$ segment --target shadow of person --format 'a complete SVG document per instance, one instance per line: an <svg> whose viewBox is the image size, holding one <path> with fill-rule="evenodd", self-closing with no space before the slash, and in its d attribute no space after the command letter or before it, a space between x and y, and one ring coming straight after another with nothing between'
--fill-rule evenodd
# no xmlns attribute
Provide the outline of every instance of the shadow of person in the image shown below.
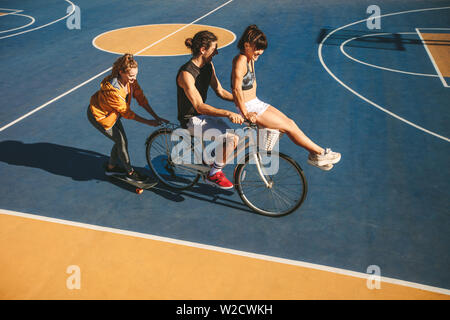
<svg viewBox="0 0 450 320"><path fill-rule="evenodd" d="M110 178L104 174L104 163L108 161L110 157L97 152L56 144L43 142L26 144L20 141L7 140L0 142L0 162L4 162L11 165L31 167L43 170L55 175L68 177L76 181L87 181L91 180L108 181L124 189L132 191L136 189L127 184ZM243 204L223 197L232 195L233 191L222 190L200 183L188 190L175 190L158 183L157 187L148 190L171 201L180 202L184 201L186 197L208 202L227 207L248 211ZM135 167L136 170L151 177L152 175L148 168Z"/></svg>
<svg viewBox="0 0 450 320"><path fill-rule="evenodd" d="M9 140L0 142L0 161L7 163L11 165L32 167L41 169L53 174L69 177L77 181L85 181L94 179L99 180L106 180L102 164L108 161L109 157L96 152L50 143L35 143L27 144L20 141L13 141Z"/></svg>

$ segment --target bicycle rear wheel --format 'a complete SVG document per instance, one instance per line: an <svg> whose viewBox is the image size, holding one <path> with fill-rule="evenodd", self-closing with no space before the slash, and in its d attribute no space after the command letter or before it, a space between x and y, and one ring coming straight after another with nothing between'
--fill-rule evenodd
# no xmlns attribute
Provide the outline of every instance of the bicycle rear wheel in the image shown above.
<svg viewBox="0 0 450 320"><path fill-rule="evenodd" d="M262 178L256 164L249 155L246 156L245 163L237 165L234 176L236 188L241 198L246 205L257 213L268 216L283 216L293 212L300 207L306 197L307 191L307 182L302 170L298 163L286 155L281 153L274 153L268 152L266 155L260 154L261 160L261 169L269 185L268 187ZM278 157L278 169L274 168L274 161L268 161L274 157Z"/></svg>
<svg viewBox="0 0 450 320"><path fill-rule="evenodd" d="M171 153L174 147L177 143L177 141L171 141L172 129L162 128L152 133L147 140L146 145L146 152L147 162L151 170L160 181L167 186L176 189L186 189L196 184L200 177L199 173L174 164L171 157Z"/></svg>

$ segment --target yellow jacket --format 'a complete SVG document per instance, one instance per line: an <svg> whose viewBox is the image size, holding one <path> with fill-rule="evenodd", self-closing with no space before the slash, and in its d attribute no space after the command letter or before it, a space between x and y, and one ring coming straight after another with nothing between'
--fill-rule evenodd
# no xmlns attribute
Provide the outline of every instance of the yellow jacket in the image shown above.
<svg viewBox="0 0 450 320"><path fill-rule="evenodd" d="M126 89L120 85L117 78L107 79L111 77L107 76L101 83L100 88L90 99L90 109L96 121L102 125L107 130L114 126L119 116L121 116L127 119L134 119L135 113L130 108L131 97L134 97L140 106L145 106L148 102L136 79L131 85L127 83L128 96Z"/></svg>

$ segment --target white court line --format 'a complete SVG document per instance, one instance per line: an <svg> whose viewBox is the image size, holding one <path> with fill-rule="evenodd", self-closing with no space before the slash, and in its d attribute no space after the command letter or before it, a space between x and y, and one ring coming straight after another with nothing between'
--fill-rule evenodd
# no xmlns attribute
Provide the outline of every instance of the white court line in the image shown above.
<svg viewBox="0 0 450 320"><path fill-rule="evenodd" d="M62 20L66 18L72 14L75 10L75 5L69 0L63 0L69 3L72 7L72 10L68 14L63 17L46 24L35 28L29 29L24 31L9 35L0 37L0 40L3 39L15 36L26 33L41 29L42 28L46 27Z"/></svg>
<svg viewBox="0 0 450 320"><path fill-rule="evenodd" d="M23 11L22 9L18 9L4 8L0 8L1 11L5 11L5 10L9 11L13 11L10 13L14 13L23 12Z"/></svg>
<svg viewBox="0 0 450 320"><path fill-rule="evenodd" d="M20 10L20 11L12 13L8 13L8 15L22 16L27 18L31 19L31 23L30 21L28 24L18 27L6 30L0 31L0 33L5 33L22 29L31 25L34 24L35 20L32 16L21 14L17 13L20 12L24 11L22 10ZM1 16L2 17L5 15Z"/></svg>
<svg viewBox="0 0 450 320"><path fill-rule="evenodd" d="M437 77L439 76L435 74L431 74L417 73L404 71L385 67L380 66L361 61L351 56L346 52L344 48L349 42L362 38L374 36L392 35L394 33L381 33L377 34L371 34L355 37L347 40L341 44L340 49L343 54L348 58L352 60L361 64L366 65L370 67L377 68L382 70L411 75L418 76L433 77ZM417 33L415 32L398 32L395 34L412 34L417 35Z"/></svg>
<svg viewBox="0 0 450 320"><path fill-rule="evenodd" d="M148 46L136 53L134 54L137 55L141 53L159 43L173 35L182 30L193 24L194 24L202 19L218 10L228 4L232 2L234 0L229 0L229 1L225 3L211 11L197 19L186 25L166 36Z"/></svg>
<svg viewBox="0 0 450 320"><path fill-rule="evenodd" d="M53 223L64 225L105 232L158 241L191 247L229 254L261 260L296 266L338 274L342 275L355 277L363 279L368 279L372 274L358 272L300 261L282 258L248 252L220 247L176 239L118 229L60 219L53 218L26 213L0 209L0 214L14 216ZM432 292L446 295L450 295L450 290L442 288L415 283L387 277L380 277L380 281L388 283L413 288ZM362 285L366 285L364 282Z"/></svg>
<svg viewBox="0 0 450 320"><path fill-rule="evenodd" d="M450 28L427 28L421 27L418 29L427 30L450 30Z"/></svg>
<svg viewBox="0 0 450 320"><path fill-rule="evenodd" d="M415 30L420 38L423 45L434 67L444 87L448 88L450 87L447 83L440 70L435 60L423 38L421 32L420 34L419 28L416 28Z"/></svg>
<svg viewBox="0 0 450 320"><path fill-rule="evenodd" d="M382 107L374 102L363 96L351 88L338 78L328 67L325 63L322 54L323 45L330 36L337 32L341 30L360 23L368 21L372 17L369 17L340 27L334 30L324 37L324 38L319 45L318 49L318 53L319 59L322 65L329 75L336 81L341 85L359 98L391 116L417 129L436 137L450 143L450 139L415 124ZM405 11L386 14L380 16L380 18L385 17L399 15L403 14L420 12L437 10L441 10L450 9L450 6L448 7L429 8L423 9L418 9Z"/></svg>
<svg viewBox="0 0 450 320"><path fill-rule="evenodd" d="M7 16L9 15L13 15L17 13L23 12L23 10L17 9L12 9L0 8L0 11L9 10L10 10L13 12L9 12L5 14L1 15L0 16L1 17Z"/></svg>
<svg viewBox="0 0 450 320"><path fill-rule="evenodd" d="M110 71L113 67L110 67L87 80L71 89L58 96L53 99L34 109L26 114L6 125L0 128L0 132L1 132L19 122L33 114L65 96L97 78L103 74ZM232 2L234 0L230 0L225 3L214 9L197 19L182 27L168 35L153 43L141 50L136 53L135 52L135 56L144 51L173 35L191 25L208 16L213 13L219 9Z"/></svg>

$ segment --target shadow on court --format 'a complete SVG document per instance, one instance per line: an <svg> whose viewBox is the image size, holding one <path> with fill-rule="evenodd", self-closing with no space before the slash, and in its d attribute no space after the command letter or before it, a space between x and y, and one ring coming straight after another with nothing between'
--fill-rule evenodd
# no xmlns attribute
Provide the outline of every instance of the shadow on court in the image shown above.
<svg viewBox="0 0 450 320"><path fill-rule="evenodd" d="M11 165L32 167L44 170L52 174L69 177L76 181L101 180L106 180L103 169L103 163L107 161L109 157L96 152L65 146L49 143L36 143L28 144L18 141L2 141L0 144L0 161L5 162Z"/></svg>
<svg viewBox="0 0 450 320"><path fill-rule="evenodd" d="M346 46L350 47L374 49L385 50L405 51L406 49L405 45L417 45L424 46L418 35L409 34L391 33L381 34L386 32L376 31L371 31L367 30L363 31L359 30L341 30L331 35L323 45L330 46L340 46L345 41L355 38L354 40L347 43ZM335 29L327 27L321 29L317 37L316 42L319 44ZM450 46L450 41L444 40L426 40L427 44L439 46Z"/></svg>
<svg viewBox="0 0 450 320"><path fill-rule="evenodd" d="M55 175L68 177L76 181L88 181L92 180L107 181L121 188L135 193L135 187L131 186L126 183L107 177L104 173L103 164L108 161L109 157L94 151L87 150L45 142L28 144L18 141L13 141L9 140L0 142L0 161L11 165L31 167L40 169ZM155 187L148 190L170 201L181 202L187 198L191 198L231 208L252 212L241 202L227 198L235 192L219 189L199 182L198 184L187 190L180 191L169 188L160 183ZM151 176L151 172L145 168L135 167L136 170L145 174Z"/></svg>

